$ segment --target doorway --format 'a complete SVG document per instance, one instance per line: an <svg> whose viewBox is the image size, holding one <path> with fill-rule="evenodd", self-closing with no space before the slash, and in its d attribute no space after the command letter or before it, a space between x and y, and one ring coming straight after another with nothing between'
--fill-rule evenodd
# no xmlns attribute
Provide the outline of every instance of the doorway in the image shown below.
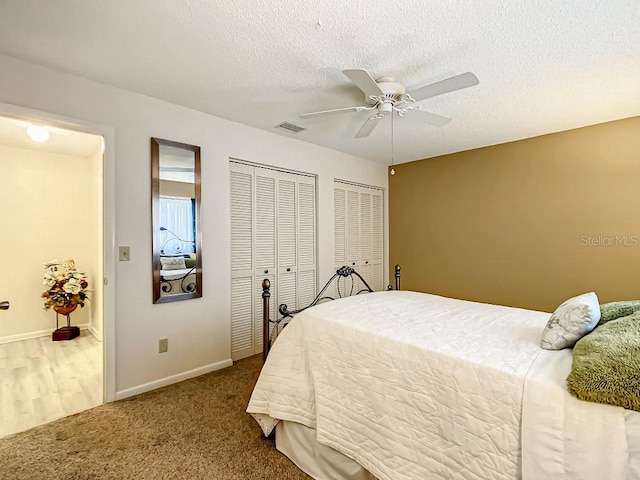
<svg viewBox="0 0 640 480"><path fill-rule="evenodd" d="M0 275L0 300L9 302L7 309L0 311L0 416L0 436L18 432L102 404L105 400L105 301L103 284L105 259L104 250L104 139L101 135L58 126L53 122L34 122L11 116L0 116L0 223L3 227L0 242L4 266ZM87 282L89 301L66 317L44 307L49 306L42 294L52 286L45 281L46 265L56 261L63 263L73 259L76 270ZM53 336L53 331L68 324L79 327L80 336L68 339Z"/></svg>

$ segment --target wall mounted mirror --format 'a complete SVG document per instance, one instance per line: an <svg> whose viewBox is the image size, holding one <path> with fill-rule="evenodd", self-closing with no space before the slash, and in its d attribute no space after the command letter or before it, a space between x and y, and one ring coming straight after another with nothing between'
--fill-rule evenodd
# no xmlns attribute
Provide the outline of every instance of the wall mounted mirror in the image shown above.
<svg viewBox="0 0 640 480"><path fill-rule="evenodd" d="M153 303L161 303L202 297L202 257L200 219L200 147L156 138L151 138L152 180L152 227L153 249Z"/></svg>

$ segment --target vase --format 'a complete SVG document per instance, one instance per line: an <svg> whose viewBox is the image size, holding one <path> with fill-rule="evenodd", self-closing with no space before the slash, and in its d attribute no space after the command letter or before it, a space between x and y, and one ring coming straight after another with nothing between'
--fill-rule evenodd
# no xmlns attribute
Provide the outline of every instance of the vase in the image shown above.
<svg viewBox="0 0 640 480"><path fill-rule="evenodd" d="M77 305L55 305L57 306L53 306L53 310L57 313L63 315L67 315L73 312L77 307Z"/></svg>

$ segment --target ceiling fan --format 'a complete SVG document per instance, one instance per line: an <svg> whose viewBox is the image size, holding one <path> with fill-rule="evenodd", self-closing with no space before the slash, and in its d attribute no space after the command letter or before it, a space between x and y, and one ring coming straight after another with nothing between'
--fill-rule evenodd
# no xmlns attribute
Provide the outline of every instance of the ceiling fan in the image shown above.
<svg viewBox="0 0 640 480"><path fill-rule="evenodd" d="M427 85L407 93L405 87L390 77L385 76L375 79L364 69L349 69L342 72L365 94L365 105L355 106L301 114L299 118L307 118L351 111L359 112L364 111L374 111L355 135L355 139L369 136L381 119L395 111L401 117L413 110L418 111L425 122L435 126L443 126L450 122L451 118L432 113L422 109L417 102L443 94L477 85L480 81L473 73L468 72Z"/></svg>

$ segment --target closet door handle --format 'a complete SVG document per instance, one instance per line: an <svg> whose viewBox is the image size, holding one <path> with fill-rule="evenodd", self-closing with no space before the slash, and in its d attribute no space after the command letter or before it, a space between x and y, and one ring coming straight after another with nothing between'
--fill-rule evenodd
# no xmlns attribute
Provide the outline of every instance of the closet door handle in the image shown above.
<svg viewBox="0 0 640 480"><path fill-rule="evenodd" d="M355 266L357 264L354 262L353 261L352 266Z"/></svg>
<svg viewBox="0 0 640 480"><path fill-rule="evenodd" d="M5 310L9 309L10 305L9 301L3 301L1 302L0 303L0 310Z"/></svg>
<svg viewBox="0 0 640 480"><path fill-rule="evenodd" d="M291 271L291 268L287 268L286 271L289 272Z"/></svg>
<svg viewBox="0 0 640 480"><path fill-rule="evenodd" d="M268 274L269 272L269 270L264 270L264 274Z"/></svg>
<svg viewBox="0 0 640 480"><path fill-rule="evenodd" d="M368 264L370 262L366 261L365 260L365 264Z"/></svg>

